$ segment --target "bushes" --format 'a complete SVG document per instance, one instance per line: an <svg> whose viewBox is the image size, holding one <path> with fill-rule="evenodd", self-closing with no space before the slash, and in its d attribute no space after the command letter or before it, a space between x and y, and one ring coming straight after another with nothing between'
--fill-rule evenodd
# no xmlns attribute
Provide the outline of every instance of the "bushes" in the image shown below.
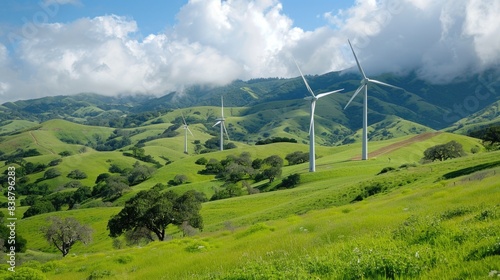
<svg viewBox="0 0 500 280"><path fill-rule="evenodd" d="M276 187L278 188L285 188L287 189L296 187L300 182L300 174L296 173L292 174L283 179L281 183Z"/></svg>
<svg viewBox="0 0 500 280"><path fill-rule="evenodd" d="M288 154L284 158L288 161L289 165L294 165L304 163L309 161L309 153L307 153L299 151L295 151L295 152Z"/></svg>
<svg viewBox="0 0 500 280"><path fill-rule="evenodd" d="M87 178L87 174L82 171L77 169L72 171L66 176L69 178L76 179L78 180Z"/></svg>

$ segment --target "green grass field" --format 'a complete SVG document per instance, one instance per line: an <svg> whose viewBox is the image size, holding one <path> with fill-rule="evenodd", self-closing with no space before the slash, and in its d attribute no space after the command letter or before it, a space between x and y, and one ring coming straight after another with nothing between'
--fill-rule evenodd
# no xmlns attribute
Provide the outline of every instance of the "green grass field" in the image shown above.
<svg viewBox="0 0 500 280"><path fill-rule="evenodd" d="M499 152L486 152L477 139L449 133L434 134L425 140L410 142L413 136L409 135L388 140L368 142L370 152L384 151L366 161L356 160L361 151L361 143L330 147L317 145L317 173L308 173L308 163L284 167L282 177L295 173L301 174L301 184L293 189L266 192L204 203L201 211L204 221L204 230L191 237L184 237L178 228L169 228L170 240L146 245L115 249L106 227L109 218L120 211L124 202L140 190L149 189L157 183L165 184L177 174L187 174L190 183L169 188L180 193L192 189L204 192L209 197L214 193L213 188L223 184L210 175L197 174L203 167L194 163L200 157L220 159L248 151L254 159L276 154L282 157L294 151L308 151L308 144L281 143L259 146L237 143L238 149L196 155L190 141L190 154L183 154L184 132L180 127L178 136L150 141L144 147L146 153L163 163L160 155L174 161L156 170L152 178L136 186L109 207L83 208L39 215L20 220L27 207L17 207L17 232L28 240L28 252L18 254L18 275L33 273L49 279L387 279L488 279L489 274L500 270L500 213ZM69 181L66 176L71 170L80 169L89 176L81 181L84 185L93 186L96 176L107 171L110 165L131 166L137 160L124 156L121 151L99 152L89 148L82 152L80 145L61 142L60 137L77 139L98 133L107 136L113 130L82 126L63 121L52 121L42 124L41 128L11 136L1 144L9 152L19 147L37 149L42 155L28 158L30 162L44 163L59 157L60 151L69 151L73 154L63 158L58 167L64 175L45 181L55 188ZM65 259L45 241L40 230L47 222L47 218L54 215L74 218L93 228L93 242L87 246L77 243ZM461 143L468 155L461 158L426 164L419 163L425 149L453 140ZM163 131L170 123L146 125L146 130L134 136L136 141ZM197 125L189 126L198 139L209 139L205 126ZM355 202L355 198L374 186L380 186L380 190ZM12 276L4 263L0 272L1 279ZM394 171L377 175L384 167L394 167ZM468 152L475 146L481 147L476 155ZM33 181L41 177L43 173L29 175ZM207 108L201 114L216 113L215 109ZM167 114L164 121L172 121L174 117Z"/></svg>

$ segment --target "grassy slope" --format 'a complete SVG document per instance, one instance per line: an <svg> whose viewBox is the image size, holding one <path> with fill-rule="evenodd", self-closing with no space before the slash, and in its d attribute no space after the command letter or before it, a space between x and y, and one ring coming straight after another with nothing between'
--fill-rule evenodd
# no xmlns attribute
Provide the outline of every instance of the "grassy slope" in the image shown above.
<svg viewBox="0 0 500 280"><path fill-rule="evenodd" d="M358 243L364 246L378 246L385 251L391 248L377 242L387 241L388 235L372 238L374 233L392 230L412 214L420 216L432 215L460 205L488 207L496 205L493 194L498 192L497 176L489 177L482 181L474 179L470 183L461 179L453 179L448 182L435 182L439 177L448 172L462 168L496 160L499 153L485 153L443 163L436 163L375 177L382 168L388 166L397 167L402 164L418 161L423 151L428 147L454 139L462 143L466 150L479 143L475 139L444 133L424 142L420 142L368 161L349 161L359 153L359 144L329 148L318 147L317 152L322 156L317 162L319 171L313 174L307 173L307 164L285 167L284 176L294 172L302 172L302 184L294 189L205 203L202 210L205 221L205 233L193 239L176 239L172 242L154 243L141 249L133 248L113 250L105 226L109 217L121 209L115 207L78 210L56 213L63 216L73 215L82 221L91 224L95 230L94 243L87 247L78 245L71 251L78 255L57 262L59 273L52 272L48 274L51 279L84 278L93 273L104 273L108 271L117 279L160 278L168 271L169 279L191 278L186 271L199 275L227 275L240 272L231 271L236 267L247 266L248 270L256 269L251 265L271 265L289 255L291 262L303 262L306 255L326 259L338 257L327 249L337 252L342 248L349 248ZM167 182L170 176L190 170L193 183L173 188L179 191L194 188L210 193L210 188L218 182L210 182L211 177L197 175L198 166L193 163L201 155L181 158L158 171L153 179L133 188L137 190L150 187L157 181ZM355 204L345 204L353 198L363 181L381 178L394 182L402 178L417 179L415 182ZM221 159L230 154L248 151L255 157L263 158L272 153L283 155L296 150L307 150L307 146L298 144L276 144L257 147L251 146L202 156ZM19 221L19 233L27 238L31 249L54 252L43 240L40 233L32 230L44 224L46 214ZM256 232L244 237L245 227L266 221L270 221ZM406 138L369 143L370 149L375 150ZM93 162L105 161L106 153L91 152L83 155L90 157L103 154ZM470 242L456 253L462 255L474 248ZM165 264L175 262L176 266L154 265L159 258ZM460 272L458 259L453 258L452 263ZM239 227L234 234L225 229ZM197 251L198 246L205 246L206 250ZM424 271L432 276L433 269ZM416 244L418 250L428 250ZM452 251L447 246L444 255ZM451 227L455 230L459 226L452 223ZM458 183L459 188L448 188ZM496 219L491 226L499 224ZM473 225L471 231L480 226Z"/></svg>

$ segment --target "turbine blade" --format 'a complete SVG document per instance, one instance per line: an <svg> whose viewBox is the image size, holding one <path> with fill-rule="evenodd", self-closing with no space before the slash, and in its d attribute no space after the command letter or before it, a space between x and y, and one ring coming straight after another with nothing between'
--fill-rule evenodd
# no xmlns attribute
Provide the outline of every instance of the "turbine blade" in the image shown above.
<svg viewBox="0 0 500 280"><path fill-rule="evenodd" d="M325 96L330 95L330 94L342 91L344 89L340 89L338 90L332 91L324 93L319 94L316 96L318 99Z"/></svg>
<svg viewBox="0 0 500 280"><path fill-rule="evenodd" d="M227 138L229 142L230 141L228 133L224 123L222 123L223 128L225 132Z"/></svg>
<svg viewBox="0 0 500 280"><path fill-rule="evenodd" d="M352 101L363 88L363 87L367 85L361 85L356 91L351 98L347 104L344 108L344 110L347 108Z"/></svg>
<svg viewBox="0 0 500 280"><path fill-rule="evenodd" d="M368 79L368 81L373 83L386 86L391 87L397 89L403 90L402 88L392 85L376 80Z"/></svg>
<svg viewBox="0 0 500 280"><path fill-rule="evenodd" d="M217 121L212 127L214 127L221 123L221 121Z"/></svg>
<svg viewBox="0 0 500 280"><path fill-rule="evenodd" d="M362 68L354 51L352 45L350 41L348 39L348 42L355 58L358 68L364 79L366 79L367 78Z"/></svg>
<svg viewBox="0 0 500 280"><path fill-rule="evenodd" d="M315 96L307 81L304 76L300 69L300 68L297 63L295 59L294 60L294 61L298 69L305 84L307 89L312 96L315 97Z"/></svg>
<svg viewBox="0 0 500 280"><path fill-rule="evenodd" d="M186 126L187 131L194 137L194 136L190 129Z"/></svg>
<svg viewBox="0 0 500 280"><path fill-rule="evenodd" d="M181 115L185 126L186 125L187 127L187 124L182 112L181 111Z"/></svg>
<svg viewBox="0 0 500 280"><path fill-rule="evenodd" d="M311 103L311 117L310 121L309 134L311 133L311 130L314 124L314 118L315 110L316 100L312 100Z"/></svg>

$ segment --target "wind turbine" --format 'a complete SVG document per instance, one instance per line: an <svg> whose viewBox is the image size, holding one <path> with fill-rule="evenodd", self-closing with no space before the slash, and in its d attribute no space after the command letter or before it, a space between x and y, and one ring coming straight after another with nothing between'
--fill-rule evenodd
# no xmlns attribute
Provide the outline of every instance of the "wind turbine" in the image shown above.
<svg viewBox="0 0 500 280"><path fill-rule="evenodd" d="M229 139L230 141L227 130L225 126L225 122L223 104L223 98L221 95L221 117L216 119L217 122L211 127L215 127L216 125L220 125L220 151L223 151L223 139L224 131L229 142Z"/></svg>
<svg viewBox="0 0 500 280"><path fill-rule="evenodd" d="M184 125L183 125L185 132L184 154L188 154L188 149L187 145L188 141L188 131L194 138L194 136L190 129L189 129L185 119L182 113L181 111L181 115L183 120Z"/></svg>
<svg viewBox="0 0 500 280"><path fill-rule="evenodd" d="M315 172L315 145L314 122L314 117L316 102L318 99L323 97L343 90L343 89L328 92L315 95L310 87L307 82L296 61L294 60L303 80L308 91L311 95L304 98L306 100L310 100L311 116L310 120L309 135L310 144L309 155L309 172Z"/></svg>
<svg viewBox="0 0 500 280"><path fill-rule="evenodd" d="M368 160L368 153L367 122L367 116L368 108L367 104L368 100L367 90L368 88L368 84L372 83L390 87L402 90L402 88L398 87L385 83L375 80L367 78L363 70L353 49L351 42L348 39L348 42L352 51L357 64L359 70L362 76L359 88L355 92L347 104L344 109L346 109L351 102L356 96L360 91L364 90L363 116L363 124L362 147L362 160Z"/></svg>

